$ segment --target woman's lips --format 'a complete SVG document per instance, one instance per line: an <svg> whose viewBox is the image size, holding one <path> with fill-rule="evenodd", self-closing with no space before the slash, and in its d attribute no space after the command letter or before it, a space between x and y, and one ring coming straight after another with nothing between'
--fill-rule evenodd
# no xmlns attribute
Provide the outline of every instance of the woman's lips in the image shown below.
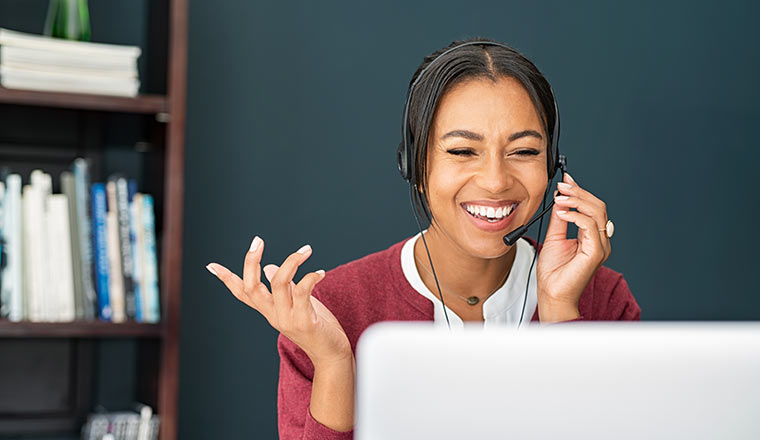
<svg viewBox="0 0 760 440"><path fill-rule="evenodd" d="M480 216L476 216L467 211L465 202L459 205L460 206L464 214L472 223L475 226L479 229L488 232L495 232L508 229L516 211L519 206L518 202L508 215L496 221L489 221Z"/></svg>

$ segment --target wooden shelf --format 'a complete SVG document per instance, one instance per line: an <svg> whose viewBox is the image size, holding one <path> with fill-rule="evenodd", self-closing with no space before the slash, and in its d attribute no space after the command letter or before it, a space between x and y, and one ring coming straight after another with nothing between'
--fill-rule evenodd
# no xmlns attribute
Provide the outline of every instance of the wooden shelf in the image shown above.
<svg viewBox="0 0 760 440"><path fill-rule="evenodd" d="M158 338L162 337L162 326L158 324L149 324L130 322L118 324L98 321L88 321L59 323L45 322L13 322L2 320L0 324L0 338L116 338L127 337Z"/></svg>
<svg viewBox="0 0 760 440"><path fill-rule="evenodd" d="M0 103L50 107L77 109L150 114L166 113L168 108L166 97L161 95L140 95L133 98L125 97L67 93L8 89L0 86Z"/></svg>

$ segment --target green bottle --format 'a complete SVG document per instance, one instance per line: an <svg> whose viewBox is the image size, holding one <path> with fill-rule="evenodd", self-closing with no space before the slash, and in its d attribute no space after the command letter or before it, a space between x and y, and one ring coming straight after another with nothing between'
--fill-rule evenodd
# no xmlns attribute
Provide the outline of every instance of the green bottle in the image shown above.
<svg viewBox="0 0 760 440"><path fill-rule="evenodd" d="M88 4L86 0L50 0L45 25L44 34L52 37L72 40L87 41L91 41L91 33Z"/></svg>

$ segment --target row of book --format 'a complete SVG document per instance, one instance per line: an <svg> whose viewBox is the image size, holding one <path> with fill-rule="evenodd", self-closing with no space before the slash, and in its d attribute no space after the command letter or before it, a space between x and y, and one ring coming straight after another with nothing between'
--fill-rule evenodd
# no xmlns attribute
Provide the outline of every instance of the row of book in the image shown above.
<svg viewBox="0 0 760 440"><path fill-rule="evenodd" d="M137 62L142 50L138 47L65 40L56 38L19 32L0 28L0 84L6 88L122 96L132 97L137 95L140 85Z"/></svg>
<svg viewBox="0 0 760 440"><path fill-rule="evenodd" d="M8 174L0 185L0 317L14 321L61 322L98 319L111 322L132 321L154 323L160 320L154 210L152 195L137 192L136 181L120 175L109 176L107 183L90 183L90 166L87 160L79 158L60 177L62 194L52 194L52 176L38 169L31 173L29 184L23 185L20 174Z"/></svg>
<svg viewBox="0 0 760 440"><path fill-rule="evenodd" d="M158 439L159 423L159 417L153 413L152 408L146 405L138 404L134 411L105 412L105 411L90 414L82 428L81 440L154 440Z"/></svg>

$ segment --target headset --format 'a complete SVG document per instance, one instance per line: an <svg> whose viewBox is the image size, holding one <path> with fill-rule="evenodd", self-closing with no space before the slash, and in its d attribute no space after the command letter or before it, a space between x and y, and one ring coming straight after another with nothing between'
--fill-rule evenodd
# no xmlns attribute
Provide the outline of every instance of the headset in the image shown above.
<svg viewBox="0 0 760 440"><path fill-rule="evenodd" d="M398 169L403 179L410 184L410 204L423 241L439 295L448 327L451 328L445 304L437 277L413 199L414 192L417 188L417 178L414 171L415 146L412 137L409 121L409 109L412 95L418 83L432 66L445 55L468 46L492 46L501 47L511 52L515 50L505 44L491 41L468 41L447 49L431 61L419 74L409 87L403 112L402 133L402 139L397 150ZM555 113L555 121L551 138L550 147L547 152L547 160L548 182L542 205L542 211L527 223L507 234L503 238L506 245L511 246L527 232L528 228L540 219L537 244L540 243L543 218L545 214L550 211L554 204L554 200L546 207L546 198L550 190L552 181L558 170L561 170L561 181L567 169L567 160L565 156L559 154L559 145L560 121L556 97L550 85L549 85ZM536 251L529 270L520 320L517 327L522 325L530 281L530 275L535 264L538 251Z"/></svg>

